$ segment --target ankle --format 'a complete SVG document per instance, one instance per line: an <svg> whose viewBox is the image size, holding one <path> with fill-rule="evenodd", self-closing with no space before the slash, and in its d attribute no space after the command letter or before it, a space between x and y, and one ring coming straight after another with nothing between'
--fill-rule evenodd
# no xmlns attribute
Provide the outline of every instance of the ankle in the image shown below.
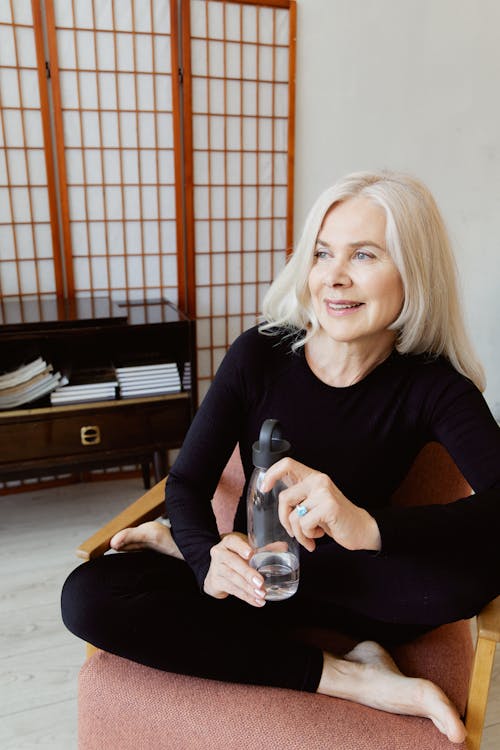
<svg viewBox="0 0 500 750"><path fill-rule="evenodd" d="M323 652L323 669L317 691L318 693L341 698L351 698L355 677L362 667L359 663L352 661L348 661L339 657L336 657L328 652Z"/></svg>

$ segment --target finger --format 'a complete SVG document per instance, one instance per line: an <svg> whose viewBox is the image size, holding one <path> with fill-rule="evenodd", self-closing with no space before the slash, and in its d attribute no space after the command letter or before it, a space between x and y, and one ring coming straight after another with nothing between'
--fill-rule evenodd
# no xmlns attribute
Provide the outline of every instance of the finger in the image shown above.
<svg viewBox="0 0 500 750"><path fill-rule="evenodd" d="M319 538L325 535L326 532L323 523L322 513L319 507L314 507L306 515L299 518L299 521L302 532L305 537L310 540Z"/></svg>
<svg viewBox="0 0 500 750"><path fill-rule="evenodd" d="M290 515L298 504L299 504L307 498L308 492L303 482L299 482L291 487L284 490L279 494L278 514L282 524L287 530L289 534L291 533L290 528Z"/></svg>
<svg viewBox="0 0 500 750"><path fill-rule="evenodd" d="M220 550L212 557L212 583L216 590L223 591L246 601L254 605L264 599L265 592L262 587L263 583L263 577L241 559L236 553Z"/></svg>
<svg viewBox="0 0 500 750"><path fill-rule="evenodd" d="M293 483L300 481L308 475L312 471L308 467L289 457L286 457L272 465L266 472L262 484L262 491L267 492L271 490L274 485L279 479L283 480L287 474L289 475Z"/></svg>
<svg viewBox="0 0 500 750"><path fill-rule="evenodd" d="M245 579L235 577L231 572L227 575L223 575L221 580L225 590L231 595L236 597L255 607L262 607L265 603L265 591L262 589L253 588L249 587Z"/></svg>
<svg viewBox="0 0 500 750"><path fill-rule="evenodd" d="M313 539L309 538L304 531L302 523L303 518L299 517L296 511L294 510L289 514L290 523L292 527L293 535L302 546L310 552L314 551L316 545Z"/></svg>
<svg viewBox="0 0 500 750"><path fill-rule="evenodd" d="M324 536L327 531L324 520L324 507L320 504L311 506L311 500L308 499L300 504L307 509L307 514L299 516L299 522L301 530L305 537L312 539L318 538Z"/></svg>
<svg viewBox="0 0 500 750"><path fill-rule="evenodd" d="M212 551L212 561L214 574L234 583L240 588L245 588L250 594L254 594L257 590L261 590L264 582L264 577L250 565L246 562L236 553L227 549L222 544L218 544Z"/></svg>
<svg viewBox="0 0 500 750"><path fill-rule="evenodd" d="M219 546L223 547L235 553L247 561L251 557L253 550L249 543L242 537L236 534L229 534L224 536Z"/></svg>
<svg viewBox="0 0 500 750"><path fill-rule="evenodd" d="M290 536L294 536L294 535L290 521L290 515L293 510L293 506L291 506L286 502L285 498L282 499L283 492L279 494L278 503L278 516L280 521L282 525Z"/></svg>

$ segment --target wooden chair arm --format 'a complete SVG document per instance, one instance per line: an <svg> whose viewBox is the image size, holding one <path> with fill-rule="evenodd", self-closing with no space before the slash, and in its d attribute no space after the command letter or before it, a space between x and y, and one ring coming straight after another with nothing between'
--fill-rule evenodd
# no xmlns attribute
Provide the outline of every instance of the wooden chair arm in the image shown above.
<svg viewBox="0 0 500 750"><path fill-rule="evenodd" d="M500 643L500 596L488 603L477 617L478 637L480 638L484 638Z"/></svg>
<svg viewBox="0 0 500 750"><path fill-rule="evenodd" d="M109 549L109 543L113 535L122 529L127 527L136 526L145 521L152 520L160 515L163 507L166 477L142 496L81 544L76 551L77 556L86 561L99 556Z"/></svg>
<svg viewBox="0 0 500 750"><path fill-rule="evenodd" d="M500 596L486 605L484 609L477 615L477 640L473 666L470 683L465 721L467 732L467 750L480 750L481 741L487 705L489 689L496 650L496 644L500 642Z"/></svg>

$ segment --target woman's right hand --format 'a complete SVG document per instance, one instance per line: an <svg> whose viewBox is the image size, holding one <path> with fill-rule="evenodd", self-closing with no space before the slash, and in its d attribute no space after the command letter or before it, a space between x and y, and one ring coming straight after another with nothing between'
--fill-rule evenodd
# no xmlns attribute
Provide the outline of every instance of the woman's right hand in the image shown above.
<svg viewBox="0 0 500 750"><path fill-rule="evenodd" d="M264 579L256 570L249 565L248 561L253 551L245 535L237 533L231 533L225 535L220 542L211 548L211 563L204 584L204 591L211 596L222 599L232 595L256 607L262 607L265 603L265 592L263 588Z"/></svg>

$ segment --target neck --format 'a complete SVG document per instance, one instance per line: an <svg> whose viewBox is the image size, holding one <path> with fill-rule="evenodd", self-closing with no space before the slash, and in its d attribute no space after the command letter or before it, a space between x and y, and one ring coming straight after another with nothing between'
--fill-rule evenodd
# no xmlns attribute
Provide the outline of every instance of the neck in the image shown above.
<svg viewBox="0 0 500 750"><path fill-rule="evenodd" d="M311 369L318 378L327 384L336 387L348 387L362 380L383 361L389 357L394 347L395 337L392 332L387 331L388 337L383 337L374 345L364 346L359 342L339 342L332 339L320 331L307 342L305 349L305 353L307 361Z"/></svg>

